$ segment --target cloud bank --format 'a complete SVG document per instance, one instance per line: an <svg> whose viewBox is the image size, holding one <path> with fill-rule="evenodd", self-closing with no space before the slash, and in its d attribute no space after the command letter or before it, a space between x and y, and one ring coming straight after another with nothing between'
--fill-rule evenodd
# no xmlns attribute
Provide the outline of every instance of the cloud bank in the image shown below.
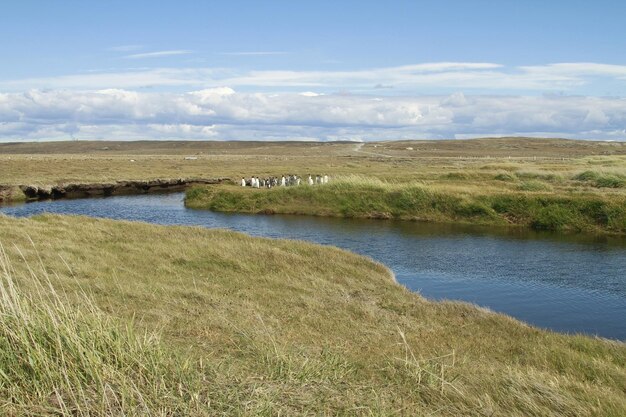
<svg viewBox="0 0 626 417"><path fill-rule="evenodd" d="M142 139L367 140L465 137L514 135L626 140L626 66L595 63L560 63L544 65L508 67L495 63L437 62L379 68L336 71L284 70L243 70L213 67L185 68L137 68L48 77L0 81L0 140L93 139ZM190 54L187 49L127 54L133 60ZM227 54L250 56L283 53L282 52L231 52ZM137 51L139 44L114 47L115 51Z"/></svg>
<svg viewBox="0 0 626 417"><path fill-rule="evenodd" d="M238 92L226 86L183 92L141 92L124 89L84 90L30 90L26 92L0 93L0 140L99 139L131 140L140 139L305 140L363 140L445 138L499 135L555 136L577 138L626 140L626 99L618 97L596 97L549 95L528 96L512 95L466 95L462 93L422 96L379 96L364 94L285 93Z"/></svg>

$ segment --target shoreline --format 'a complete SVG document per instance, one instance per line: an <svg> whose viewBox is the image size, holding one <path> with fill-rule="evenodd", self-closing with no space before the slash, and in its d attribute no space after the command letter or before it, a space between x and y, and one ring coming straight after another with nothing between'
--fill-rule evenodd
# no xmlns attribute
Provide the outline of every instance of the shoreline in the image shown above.
<svg viewBox="0 0 626 417"><path fill-rule="evenodd" d="M475 195L459 195L418 185L357 184L338 181L328 185L317 186L283 187L260 191L241 187L195 187L187 190L184 203L187 208L235 213L304 215L326 217L406 221L446 224L458 224L527 229L531 230L576 233L585 233L621 237L626 236L626 214L623 209L624 201L580 194L510 193Z"/></svg>
<svg viewBox="0 0 626 417"><path fill-rule="evenodd" d="M183 191L191 186L219 184L230 181L230 178L222 177L215 178L186 178L142 180L134 180L99 183L71 183L55 185L0 185L0 204L47 200L52 199L65 199L80 198L103 197L121 195L135 195L155 193Z"/></svg>
<svg viewBox="0 0 626 417"><path fill-rule="evenodd" d="M255 190L232 185L232 179L228 177L217 177L213 178L186 178L139 180L119 180L114 182L92 183L71 183L55 185L0 185L0 205L6 205L49 200L91 198L114 196L185 192L184 206L188 208L229 213L240 213L260 215L289 215L376 220L387 220L456 225L508 228L524 230L561 232L571 234L585 233L599 236L626 237L626 230L609 230L598 226L590 228L553 227L549 224L545 227L521 223L506 217L483 216L484 210L480 201L478 205L464 200L462 210L478 211L467 217L448 218L430 213L419 215L412 213L397 214L382 210L375 210L346 213L339 212L330 207L323 207L313 204L303 204L299 209L277 205L257 207L258 201L253 206L233 207L215 206L211 200L214 196L214 190L235 195L274 193L282 188L267 190ZM227 184L226 188L206 187ZM306 189L307 184L297 188ZM507 193L507 198L516 195ZM202 193L200 197L192 193ZM287 187L284 191L288 191L292 187ZM206 200L209 190L211 195Z"/></svg>

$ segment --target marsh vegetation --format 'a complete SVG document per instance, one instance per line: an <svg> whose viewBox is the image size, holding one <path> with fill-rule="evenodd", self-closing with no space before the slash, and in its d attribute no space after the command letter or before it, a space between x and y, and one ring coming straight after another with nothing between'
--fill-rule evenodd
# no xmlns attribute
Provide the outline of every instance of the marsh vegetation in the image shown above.
<svg viewBox="0 0 626 417"><path fill-rule="evenodd" d="M506 191L485 189L481 192L471 192L458 188L426 184L421 182L389 182L364 177L352 176L335 179L329 184L319 186L279 187L268 190L257 190L239 187L198 187L188 190L185 204L189 207L231 212L299 214L342 217L375 218L522 226L548 230L568 230L598 232L626 233L626 195L603 195L596 193L553 193L549 181L536 179L540 174L535 174L532 180L525 179L530 175L525 173L521 179L513 174L497 174L494 180L517 184Z"/></svg>

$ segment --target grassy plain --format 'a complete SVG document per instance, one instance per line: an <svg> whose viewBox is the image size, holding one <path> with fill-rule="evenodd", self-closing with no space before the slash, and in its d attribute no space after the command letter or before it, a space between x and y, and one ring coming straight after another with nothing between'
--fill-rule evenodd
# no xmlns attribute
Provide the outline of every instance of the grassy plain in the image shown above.
<svg viewBox="0 0 626 417"><path fill-rule="evenodd" d="M55 142L0 144L0 200L18 200L24 197L16 186L23 185L47 186L68 183L92 183L122 180L147 180L159 178L222 177L279 176L283 174L327 174L332 177L358 175L391 183L418 184L454 197L519 193L541 193L551 196L577 199L620 198L626 194L626 142L597 142L550 139L501 138L472 140L359 143L234 142Z"/></svg>
<svg viewBox="0 0 626 417"><path fill-rule="evenodd" d="M554 182L553 187L558 191L580 190L596 191L592 183L572 181L573 176L589 170L617 174L626 174L626 143L577 141L550 139L510 138L444 141L389 142L358 144L353 143L241 142L56 142L0 144L0 185L52 185L69 182L102 182L120 180L143 180L159 178L198 177L230 177L237 179L243 177L294 174L364 175L390 181L423 181L427 183L465 187L487 187L505 189L516 185L494 178L500 173L523 173L528 180L544 176L563 180ZM611 193L615 189L603 189Z"/></svg>
<svg viewBox="0 0 626 417"><path fill-rule="evenodd" d="M0 412L6 415L77 414L102 415L405 415L460 416L623 416L626 411L626 345L584 336L569 336L536 329L510 318L457 302L430 302L396 284L388 269L367 259L338 249L299 242L253 238L229 231L182 227L165 227L136 223L46 215L23 220L0 216L0 237L7 253L0 261Z"/></svg>

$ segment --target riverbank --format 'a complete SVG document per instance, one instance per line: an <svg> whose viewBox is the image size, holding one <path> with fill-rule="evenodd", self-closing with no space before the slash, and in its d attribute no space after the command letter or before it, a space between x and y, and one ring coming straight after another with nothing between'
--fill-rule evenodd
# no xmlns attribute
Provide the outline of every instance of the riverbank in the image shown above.
<svg viewBox="0 0 626 417"><path fill-rule="evenodd" d="M494 191L487 188L469 191L459 188L429 186L421 183L394 183L360 177L348 177L320 186L278 187L271 189L254 189L247 187L228 186L222 187L195 187L187 191L185 205L190 208L229 212L297 214L322 216L411 220L452 223L466 223L503 226L507 225L529 227L541 230L567 230L599 233L626 234L626 196L618 194L548 192L539 181L534 191Z"/></svg>
<svg viewBox="0 0 626 417"><path fill-rule="evenodd" d="M0 185L0 203L16 203L23 202L27 200L26 196L20 188L19 186L4 185Z"/></svg>
<svg viewBox="0 0 626 417"><path fill-rule="evenodd" d="M185 227L163 227L137 223L47 215L27 219L0 217L0 231L17 284L27 292L36 285L27 267L46 274L52 285L69 298L66 302L88 315L87 320L112 320L107 326L94 326L134 349L120 352L119 361L97 361L90 358L106 358L107 344L82 344L89 361L76 360L76 378L56 385L34 364L35 373L5 366L21 364L13 348L2 349L2 370L29 376L7 385L0 382L0 409L9 413L58 409L60 402L52 393L57 392L69 409L75 409L74 400L89 399L80 407L93 413L157 410L181 414L300 415L304 414L409 415L569 415L592 416L621 415L626 409L623 387L626 380L625 345L582 336L569 336L536 329L510 318L461 303L428 301L396 284L385 266L338 249L299 242L253 238L234 232ZM83 294L88 293L99 312L95 319L83 308ZM36 350L56 364L59 351ZM161 332L149 345L140 343L145 331L149 334ZM2 327L1 339L11 336L13 327ZM42 328L40 335L56 334L56 327ZM55 345L36 345L47 338L34 339L35 348L51 348ZM130 368L128 379L115 379ZM92 333L79 327L83 339ZM97 376L115 369L104 379ZM127 390L135 377L134 391Z"/></svg>
<svg viewBox="0 0 626 417"><path fill-rule="evenodd" d="M22 185L16 186L0 185L0 203L11 203L51 199L74 198L104 197L116 195L129 195L164 192L182 191L191 186L217 184L230 181L230 178L214 178L210 179L204 178L178 178L176 179L159 179L140 181L120 181L101 183L71 183L47 186L37 185Z"/></svg>

